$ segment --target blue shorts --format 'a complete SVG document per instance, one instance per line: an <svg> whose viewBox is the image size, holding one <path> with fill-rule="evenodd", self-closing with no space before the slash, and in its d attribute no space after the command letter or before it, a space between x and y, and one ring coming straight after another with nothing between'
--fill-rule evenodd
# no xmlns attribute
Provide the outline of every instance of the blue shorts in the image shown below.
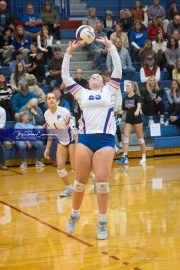
<svg viewBox="0 0 180 270"><path fill-rule="evenodd" d="M101 133L103 134L78 134L78 143L80 143L84 145L94 152L95 152L102 148L106 147L110 147L115 148L115 136L111 134L105 134Z"/></svg>

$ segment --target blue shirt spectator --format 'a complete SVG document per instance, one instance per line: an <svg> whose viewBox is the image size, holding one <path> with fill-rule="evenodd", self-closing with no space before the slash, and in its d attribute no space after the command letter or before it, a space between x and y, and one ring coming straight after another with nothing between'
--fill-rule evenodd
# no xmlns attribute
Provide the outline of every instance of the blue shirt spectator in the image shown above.
<svg viewBox="0 0 180 270"><path fill-rule="evenodd" d="M32 43L32 39L30 35L28 34L26 34L26 39L21 41L17 41L16 37L14 37L14 39L12 41L12 46L14 46L15 50L19 50L22 46L23 47L30 50L30 46Z"/></svg>

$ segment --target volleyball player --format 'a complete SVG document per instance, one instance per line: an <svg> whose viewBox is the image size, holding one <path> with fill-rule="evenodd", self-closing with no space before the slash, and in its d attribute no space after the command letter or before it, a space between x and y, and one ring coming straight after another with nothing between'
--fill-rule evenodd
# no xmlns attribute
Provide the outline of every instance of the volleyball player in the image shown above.
<svg viewBox="0 0 180 270"><path fill-rule="evenodd" d="M110 53L112 58L114 68L110 82L104 87L102 77L98 74L92 75L89 81L89 86L91 90L86 89L77 84L69 75L69 69L70 61L73 51L81 44L74 42L70 42L65 54L62 67L62 79L70 92L78 101L81 110L82 120L79 128L78 143L76 147L75 160L75 175L76 179L73 186L72 209L68 222L66 226L66 231L70 233L74 232L76 228L76 224L80 217L79 211L83 198L87 181L92 167L93 167L96 179L97 193L97 199L99 211L99 220L97 223L97 227L98 231L97 236L98 239L106 239L108 234L107 235L106 225L107 221L106 216L108 206L109 194L109 185L108 180L114 156L115 136L116 128L114 114L114 104L116 92L119 88L122 71L120 59L115 46L105 37L95 40L108 47Z"/></svg>

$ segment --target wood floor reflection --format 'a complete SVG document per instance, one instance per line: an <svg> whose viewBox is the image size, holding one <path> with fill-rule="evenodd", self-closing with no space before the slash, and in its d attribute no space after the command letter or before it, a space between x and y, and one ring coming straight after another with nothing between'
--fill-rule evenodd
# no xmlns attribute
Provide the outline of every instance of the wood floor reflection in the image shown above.
<svg viewBox="0 0 180 270"><path fill-rule="evenodd" d="M114 161L110 179L110 198L108 214L108 232L109 236L107 240L101 241L96 239L96 222L98 218L98 213L96 199L91 181L87 184L84 200L81 209L81 217L77 225L77 229L73 235L68 235L65 231L65 227L71 208L71 197L60 198L59 194L64 188L55 168L49 165L42 169L30 166L23 172L17 167L13 167L8 171L0 171L0 270L74 270L100 270L129 269L140 270L180 270L180 156L175 156L159 158L148 158L146 166L139 165L139 159L131 159L129 166L121 166ZM67 164L67 166L72 184L74 180L74 174Z"/></svg>

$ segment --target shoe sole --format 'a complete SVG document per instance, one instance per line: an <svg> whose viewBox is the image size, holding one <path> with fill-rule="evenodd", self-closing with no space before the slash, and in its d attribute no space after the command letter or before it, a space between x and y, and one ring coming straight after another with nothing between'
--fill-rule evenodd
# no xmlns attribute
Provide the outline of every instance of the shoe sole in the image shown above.
<svg viewBox="0 0 180 270"><path fill-rule="evenodd" d="M66 232L68 233L72 233L76 230L76 226L75 227L73 231L68 231L67 229L67 225L66 228ZM76 224L79 220L80 218L80 216L79 216L75 224L76 225Z"/></svg>
<svg viewBox="0 0 180 270"><path fill-rule="evenodd" d="M72 194L62 195L64 194L59 194L60 197L65 197L72 196Z"/></svg>
<svg viewBox="0 0 180 270"><path fill-rule="evenodd" d="M35 165L35 167L45 167L45 165Z"/></svg>
<svg viewBox="0 0 180 270"><path fill-rule="evenodd" d="M100 240L106 240L108 236L108 235L107 233L106 237L102 238L103 237L98 237L98 236L97 234L97 239Z"/></svg>
<svg viewBox="0 0 180 270"><path fill-rule="evenodd" d="M116 161L117 163L122 164L129 164L129 162L123 162L125 163Z"/></svg>

